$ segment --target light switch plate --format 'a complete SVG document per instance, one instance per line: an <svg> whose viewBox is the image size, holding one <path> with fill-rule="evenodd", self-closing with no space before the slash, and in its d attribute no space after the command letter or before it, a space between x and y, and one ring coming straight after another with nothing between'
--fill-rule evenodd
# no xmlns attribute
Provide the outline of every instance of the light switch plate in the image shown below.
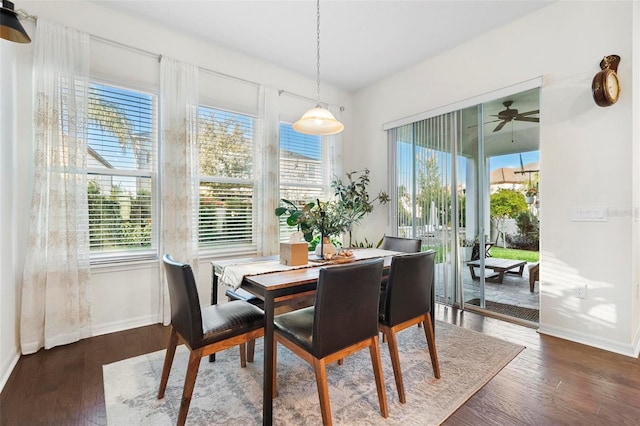
<svg viewBox="0 0 640 426"><path fill-rule="evenodd" d="M608 221L608 209L604 207L574 207L572 211L572 221L587 222L604 222Z"/></svg>

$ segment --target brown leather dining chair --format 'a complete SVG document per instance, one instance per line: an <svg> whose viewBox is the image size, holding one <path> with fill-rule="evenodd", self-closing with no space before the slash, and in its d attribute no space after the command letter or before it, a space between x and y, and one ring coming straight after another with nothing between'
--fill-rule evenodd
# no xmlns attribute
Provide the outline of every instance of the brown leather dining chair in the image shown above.
<svg viewBox="0 0 640 426"><path fill-rule="evenodd" d="M201 358L237 345L240 346L241 367L246 367L245 346L246 342L264 336L264 311L244 301L234 301L201 308L193 272L189 264L176 262L170 255L165 255L163 259L169 288L171 311L171 331L165 357L158 396L161 400L164 396L176 348L180 339L184 343L190 352L182 399L177 421L177 425L184 425L188 412Z"/></svg>
<svg viewBox="0 0 640 426"><path fill-rule="evenodd" d="M421 239L407 238L390 236L384 235L380 248L384 250L388 250L406 253L416 253L421 251L422 241ZM386 303L386 294L387 277L383 277L381 284L380 310L384 310L384 303ZM383 335L383 342L386 342L386 336ZM421 324L417 325L421 327Z"/></svg>
<svg viewBox="0 0 640 426"><path fill-rule="evenodd" d="M407 238L397 237L384 235L380 248L380 249L387 250L396 251L406 253L413 253L420 252L422 243L421 239Z"/></svg>
<svg viewBox="0 0 640 426"><path fill-rule="evenodd" d="M351 264L331 267L323 267L319 273L315 305L310 307L278 315L274 318L275 331L274 358L274 366L276 363L277 343L283 345L313 366L315 373L322 417L324 425L331 425L332 421L326 373L326 365L365 348L369 348L376 384L381 413L384 418L389 417L379 349L378 332L378 310L379 288L383 267L382 259L355 262ZM276 368L274 368L273 389L276 396Z"/></svg>
<svg viewBox="0 0 640 426"><path fill-rule="evenodd" d="M391 264L387 286L387 291L383 294L386 299L379 312L379 330L386 336L400 402L405 403L406 399L400 363L396 333L415 324L423 324L435 377L440 379L440 370L437 355L433 325L430 313L431 307L432 288L434 279L435 251L430 251L393 257Z"/></svg>

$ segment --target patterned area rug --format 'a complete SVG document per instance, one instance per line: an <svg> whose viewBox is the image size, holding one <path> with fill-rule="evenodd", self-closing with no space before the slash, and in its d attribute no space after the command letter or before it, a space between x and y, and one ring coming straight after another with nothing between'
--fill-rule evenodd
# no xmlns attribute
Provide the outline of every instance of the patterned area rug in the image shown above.
<svg viewBox="0 0 640 426"><path fill-rule="evenodd" d="M509 316L534 322L539 322L539 310L530 308L495 302L487 300L485 302L486 309L490 311ZM480 305L480 298L475 298L465 302L467 304L478 306Z"/></svg>
<svg viewBox="0 0 640 426"><path fill-rule="evenodd" d="M437 321L435 327L436 341L441 370L441 379L434 378L423 328L412 327L397 334L407 402L399 404L387 345L381 343L381 354L390 418L384 419L380 414L369 351L364 350L345 359L342 366L334 364L327 367L331 408L334 423L344 425L439 425L514 358L524 347L507 342L456 326ZM164 400L156 399L165 350L160 351L103 366L107 419L109 425L175 425L179 408L189 352L182 345L177 351ZM256 345L255 361L242 370L239 365L239 350L233 349L218 353L216 363L209 363L207 357L202 360L187 420L190 425L224 424L229 425L249 425L262 423L262 339ZM274 401L274 425L322 425L314 373L311 366L279 344L277 362L278 397Z"/></svg>

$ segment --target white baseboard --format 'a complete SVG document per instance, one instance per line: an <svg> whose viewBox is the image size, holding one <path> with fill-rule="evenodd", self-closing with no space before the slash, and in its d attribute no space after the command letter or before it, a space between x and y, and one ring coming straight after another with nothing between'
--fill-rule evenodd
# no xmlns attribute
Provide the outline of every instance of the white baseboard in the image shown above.
<svg viewBox="0 0 640 426"><path fill-rule="evenodd" d="M638 357L638 349L639 345L637 342L634 349L633 343L625 344L605 338L595 337L592 335L578 332L559 327L541 324L538 330L539 333L556 337L590 346L608 351L635 358Z"/></svg>
<svg viewBox="0 0 640 426"><path fill-rule="evenodd" d="M639 356L640 358L640 327L638 327L635 334L633 342L634 342L633 346L634 350L634 357L638 358Z"/></svg>
<svg viewBox="0 0 640 426"><path fill-rule="evenodd" d="M158 323L156 315L148 315L150 316L145 316L107 323L93 326L92 332L92 336L97 336L117 332L150 325Z"/></svg>
<svg viewBox="0 0 640 426"><path fill-rule="evenodd" d="M13 356L2 365L0 372L0 392L3 390L4 386L8 380L20 357L20 354L17 350Z"/></svg>

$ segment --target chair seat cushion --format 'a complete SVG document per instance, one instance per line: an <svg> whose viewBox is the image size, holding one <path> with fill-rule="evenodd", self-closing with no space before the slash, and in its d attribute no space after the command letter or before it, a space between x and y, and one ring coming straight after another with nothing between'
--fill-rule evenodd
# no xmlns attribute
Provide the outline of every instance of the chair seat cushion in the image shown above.
<svg viewBox="0 0 640 426"><path fill-rule="evenodd" d="M314 306L302 309L275 316L274 323L276 330L310 353L312 345L312 335L314 316Z"/></svg>
<svg viewBox="0 0 640 426"><path fill-rule="evenodd" d="M202 309L203 341L197 347L206 345L264 327L264 312L260 309L253 305L244 301L230 301L230 302L209 306Z"/></svg>
<svg viewBox="0 0 640 426"><path fill-rule="evenodd" d="M260 298L249 292L241 288L235 290L230 288L226 290L225 295L231 300L243 300L254 305L261 307L263 306L263 302Z"/></svg>

